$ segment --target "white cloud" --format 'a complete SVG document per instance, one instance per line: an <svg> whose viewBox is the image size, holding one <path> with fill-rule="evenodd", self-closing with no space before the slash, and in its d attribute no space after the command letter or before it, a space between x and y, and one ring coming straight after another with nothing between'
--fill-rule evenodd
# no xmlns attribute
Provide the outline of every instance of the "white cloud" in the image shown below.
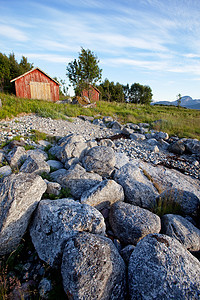
<svg viewBox="0 0 200 300"><path fill-rule="evenodd" d="M5 37L9 39L18 41L23 42L28 40L28 36L23 32L20 30L10 26L6 25L0 25L0 35Z"/></svg>
<svg viewBox="0 0 200 300"><path fill-rule="evenodd" d="M40 60L44 60L49 62L58 63L67 63L71 61L73 59L62 55L52 54L45 54L31 53L27 53L24 55L28 57L28 58Z"/></svg>

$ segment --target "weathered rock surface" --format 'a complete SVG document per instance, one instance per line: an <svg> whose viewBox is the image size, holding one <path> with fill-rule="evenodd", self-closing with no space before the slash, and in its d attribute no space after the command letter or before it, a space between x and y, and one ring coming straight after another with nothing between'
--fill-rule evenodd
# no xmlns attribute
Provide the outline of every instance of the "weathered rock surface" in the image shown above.
<svg viewBox="0 0 200 300"><path fill-rule="evenodd" d="M130 163L128 163L118 170L116 170L114 177L115 181L117 181L124 188L125 198L125 202L126 202L145 208L151 208L155 205L155 201L157 194L156 190L153 185L142 172L138 167L136 167Z"/></svg>
<svg viewBox="0 0 200 300"><path fill-rule="evenodd" d="M154 166L148 163L143 162L138 160L134 160L132 164L145 170L152 177L154 181L159 187L159 189L163 191L170 188L175 188L194 193L200 200L200 197L199 180L192 178L191 177L181 173L179 171L166 168L167 167L159 166Z"/></svg>
<svg viewBox="0 0 200 300"><path fill-rule="evenodd" d="M26 152L24 148L25 147L17 146L19 147L15 147L7 154L6 158L8 162L11 167L19 167L26 158Z"/></svg>
<svg viewBox="0 0 200 300"><path fill-rule="evenodd" d="M45 181L47 185L46 193L48 194L52 194L58 196L61 190L61 185L59 183L55 182L49 182L49 181L45 179Z"/></svg>
<svg viewBox="0 0 200 300"><path fill-rule="evenodd" d="M6 254L12 251L19 243L26 230L30 220L32 214L46 189L46 184L42 178L33 174L26 174L21 173L17 174L13 174L8 177L4 178L3 182L0 186L0 255Z"/></svg>
<svg viewBox="0 0 200 300"><path fill-rule="evenodd" d="M121 202L117 202L112 205L110 211L109 218L110 224L115 235L119 240L125 244L131 244L136 245L138 241L148 234L151 233L159 233L161 228L161 223L160 218L156 215L145 209L127 203Z"/></svg>
<svg viewBox="0 0 200 300"><path fill-rule="evenodd" d="M70 238L67 242L63 255L61 271L63 279L63 283L64 289L69 299L106 299L108 300L125 299L126 284L125 266L124 262L110 239L100 236L87 233L78 234L74 237Z"/></svg>
<svg viewBox="0 0 200 300"><path fill-rule="evenodd" d="M3 163L4 159L5 161L5 156L4 152L0 150L0 164Z"/></svg>
<svg viewBox="0 0 200 300"><path fill-rule="evenodd" d="M135 248L129 260L128 273L129 292L131 300L142 299L175 299L179 300L188 299L198 299L200 296L200 262L183 247L177 240L165 235L157 234L149 234L139 242Z"/></svg>
<svg viewBox="0 0 200 300"><path fill-rule="evenodd" d="M62 169L51 173L51 176L53 176L57 182L61 184L61 186L69 188L73 197L76 199L80 199L81 195L86 191L87 191L102 181L102 177L100 175L93 173L86 172L86 170L78 164L74 166L73 166L68 170L66 170ZM55 176L55 172L57 174L61 174L61 175ZM61 170L63 170L62 175Z"/></svg>
<svg viewBox="0 0 200 300"><path fill-rule="evenodd" d="M129 159L127 155L123 153L117 152L115 154L116 161L115 166L116 169L119 169L126 164L129 163Z"/></svg>
<svg viewBox="0 0 200 300"><path fill-rule="evenodd" d="M32 150L28 150L27 152L27 156L29 156L34 159L39 160L44 160L48 159L48 154L44 151L40 149L36 149Z"/></svg>
<svg viewBox="0 0 200 300"><path fill-rule="evenodd" d="M177 189L168 189L163 192L158 196L161 201L167 203L167 202L172 203L177 203L180 207L182 213L186 215L197 216L198 214L200 204L200 200L199 199L196 195L191 192L186 191Z"/></svg>
<svg viewBox="0 0 200 300"><path fill-rule="evenodd" d="M142 141L146 139L145 135L144 134L136 133L132 133L130 136L131 139L138 141Z"/></svg>
<svg viewBox="0 0 200 300"><path fill-rule="evenodd" d="M193 224L183 217L178 215L168 214L167 214L162 217L162 232L167 235L177 239L184 247L190 251L199 251L200 249L200 230L193 225Z"/></svg>
<svg viewBox="0 0 200 300"><path fill-rule="evenodd" d="M78 158L82 156L87 147L87 144L83 136L75 134L69 134L69 135L63 138L59 141L60 151L56 153L56 155L61 162L64 163L65 163L67 159L71 158L78 157Z"/></svg>
<svg viewBox="0 0 200 300"><path fill-rule="evenodd" d="M49 173L50 171L50 167L46 161L34 158L33 158L29 156L22 166L21 165L20 172L29 173L37 174L39 175L43 173Z"/></svg>
<svg viewBox="0 0 200 300"><path fill-rule="evenodd" d="M12 170L10 166L9 165L5 165L7 166L0 167L0 179L4 177L8 176L12 174Z"/></svg>
<svg viewBox="0 0 200 300"><path fill-rule="evenodd" d="M79 232L85 231L98 234L105 234L105 225L103 217L99 211L89 205L83 204L68 198L53 200L42 200L38 207L32 224L30 228L30 234L35 248L40 258L52 266L58 266L60 262L60 257L66 242L69 238L75 235Z"/></svg>
<svg viewBox="0 0 200 300"><path fill-rule="evenodd" d="M47 164L51 167L50 168L58 170L63 168L63 164L60 162L56 160L47 160Z"/></svg>
<svg viewBox="0 0 200 300"><path fill-rule="evenodd" d="M133 245L129 245L125 246L120 252L120 256L121 255L125 263L128 264L129 262L130 257L132 253L134 250L135 246Z"/></svg>
<svg viewBox="0 0 200 300"><path fill-rule="evenodd" d="M189 151L191 153L200 155L200 141L199 141L195 139L187 139L184 143L187 151Z"/></svg>
<svg viewBox="0 0 200 300"><path fill-rule="evenodd" d="M104 208L107 208L112 204L118 201L124 201L124 192L122 186L117 183L113 180L103 180L102 182L95 186L91 189L83 193L81 197L80 202L83 203L93 206L100 210Z"/></svg>
<svg viewBox="0 0 200 300"><path fill-rule="evenodd" d="M185 151L186 150L183 140L180 140L176 142L169 145L168 150L171 152L178 154L183 154Z"/></svg>
<svg viewBox="0 0 200 300"><path fill-rule="evenodd" d="M92 148L87 152L82 161L83 162L83 166L85 167L87 171L91 172L91 171L96 173L102 176L110 176L110 175L114 169L115 163L116 163L115 154L112 148L110 147L101 146L97 146Z"/></svg>

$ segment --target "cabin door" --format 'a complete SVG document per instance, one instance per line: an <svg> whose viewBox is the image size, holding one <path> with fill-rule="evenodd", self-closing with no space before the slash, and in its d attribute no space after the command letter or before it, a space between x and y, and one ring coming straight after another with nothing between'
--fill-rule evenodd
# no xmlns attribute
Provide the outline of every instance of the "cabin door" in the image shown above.
<svg viewBox="0 0 200 300"><path fill-rule="evenodd" d="M30 82L30 86L31 96L32 99L51 100L51 94L50 87L50 83L36 82Z"/></svg>

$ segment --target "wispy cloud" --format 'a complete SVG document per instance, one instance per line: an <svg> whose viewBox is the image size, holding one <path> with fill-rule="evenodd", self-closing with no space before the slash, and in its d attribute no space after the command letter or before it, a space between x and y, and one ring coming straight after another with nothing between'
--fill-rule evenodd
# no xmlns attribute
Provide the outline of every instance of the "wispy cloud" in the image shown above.
<svg viewBox="0 0 200 300"><path fill-rule="evenodd" d="M19 41L23 42L28 40L29 39L27 35L28 34L26 34L20 30L10 26L6 25L0 25L0 36L3 36L7 38L8 39Z"/></svg>
<svg viewBox="0 0 200 300"><path fill-rule="evenodd" d="M37 59L46 61L54 63L67 63L71 61L73 59L65 56L53 54L46 54L30 53L26 53L25 56L29 57L31 59Z"/></svg>

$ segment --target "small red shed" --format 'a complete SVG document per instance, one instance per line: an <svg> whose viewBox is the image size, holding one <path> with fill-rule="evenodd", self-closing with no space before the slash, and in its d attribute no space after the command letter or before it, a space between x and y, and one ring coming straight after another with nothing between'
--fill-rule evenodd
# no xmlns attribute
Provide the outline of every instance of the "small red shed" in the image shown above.
<svg viewBox="0 0 200 300"><path fill-rule="evenodd" d="M59 83L37 67L33 69L14 79L10 82L15 82L15 86L16 94L17 97L33 99L40 99L44 100L53 101L54 102L59 100Z"/></svg>
<svg viewBox="0 0 200 300"><path fill-rule="evenodd" d="M100 91L95 87L91 85L89 86L89 90L86 89L82 90L82 97L85 96L89 98L91 102L95 102L99 101L99 99Z"/></svg>

